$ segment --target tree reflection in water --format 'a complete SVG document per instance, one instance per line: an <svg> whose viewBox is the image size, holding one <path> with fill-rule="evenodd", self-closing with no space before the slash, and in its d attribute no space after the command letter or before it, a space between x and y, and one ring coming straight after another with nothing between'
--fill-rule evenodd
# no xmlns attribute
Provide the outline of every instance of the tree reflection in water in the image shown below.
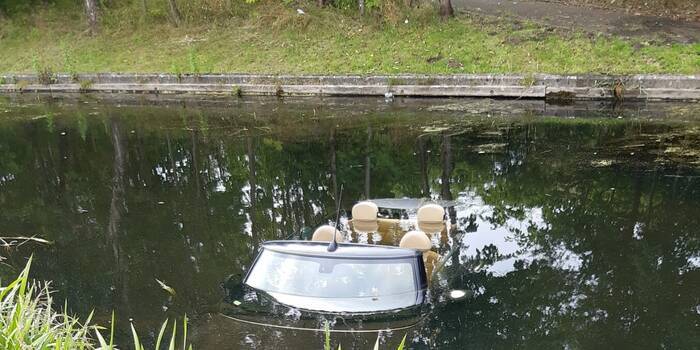
<svg viewBox="0 0 700 350"><path fill-rule="evenodd" d="M193 338L201 345L235 348L266 347L273 343L306 348L323 340L303 334L282 338L275 332L232 333L227 322L216 315L222 295L220 285L231 275L242 276L261 241L284 238L331 219L339 184L345 184L344 209L363 197L428 197L454 200L459 204L449 211L451 231L440 239L439 253L446 254L456 248L437 280L435 293L453 288L468 290L472 297L459 302L436 302L423 327L408 334L414 348L596 348L700 348L698 333L700 242L700 185L697 171L676 163L656 164L666 145L649 146L624 159L626 141L644 135L660 135L682 127L670 121L606 120L599 122L513 116L503 120L465 118L456 112L416 112L412 109L369 107L361 114L355 105L325 105L324 114L313 118L316 105L267 101L235 105L235 109L149 106L119 107L99 103L67 104L2 105L15 117L0 120L0 234L12 235L34 234L56 242L52 247L25 247L9 255L0 273L9 277L29 254L35 253L34 277L50 280L75 313L86 315L95 307L99 322L105 323L114 308L122 337L128 337L126 320L132 317L138 327L155 330L164 318L189 314ZM165 281L178 292L172 300L158 287L155 278ZM348 338L348 346L370 344L375 336ZM603 155L619 162L606 167L591 166ZM402 338L398 331L386 339Z"/></svg>

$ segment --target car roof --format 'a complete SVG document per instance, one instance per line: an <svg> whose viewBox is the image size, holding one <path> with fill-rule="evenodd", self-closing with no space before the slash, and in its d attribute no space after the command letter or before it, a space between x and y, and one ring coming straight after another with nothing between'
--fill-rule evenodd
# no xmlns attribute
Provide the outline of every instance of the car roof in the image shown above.
<svg viewBox="0 0 700 350"><path fill-rule="evenodd" d="M328 258L361 259L382 259L413 258L422 254L416 250L391 246L354 243L338 243L338 248L333 253L327 250L329 242L292 240L286 240L282 241L267 241L261 246L265 249L280 253Z"/></svg>

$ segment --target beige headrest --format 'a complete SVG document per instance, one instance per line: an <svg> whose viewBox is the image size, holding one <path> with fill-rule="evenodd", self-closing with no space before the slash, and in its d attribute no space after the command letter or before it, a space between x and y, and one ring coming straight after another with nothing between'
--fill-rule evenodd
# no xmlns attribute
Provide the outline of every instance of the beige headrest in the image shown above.
<svg viewBox="0 0 700 350"><path fill-rule="evenodd" d="M417 213L417 218L419 222L429 222L433 223L442 222L445 214L445 210L442 206L435 204L427 204L420 207Z"/></svg>
<svg viewBox="0 0 700 350"><path fill-rule="evenodd" d="M378 208L376 204L372 202L368 201L364 201L358 203L353 206L352 211L352 215L353 221L372 221L377 220Z"/></svg>
<svg viewBox="0 0 700 350"><path fill-rule="evenodd" d="M429 222L419 221L418 224L418 229L428 234L436 234L442 232L445 226L443 222Z"/></svg>
<svg viewBox="0 0 700 350"><path fill-rule="evenodd" d="M341 242L344 240L342 234L332 226L328 225L322 225L315 230L312 237L312 241L324 241L328 242L332 241L333 237L333 232L335 232L337 242Z"/></svg>
<svg viewBox="0 0 700 350"><path fill-rule="evenodd" d="M355 232L365 233L369 233L376 232L379 230L379 224L378 220L368 221L358 221L352 220L351 223L352 223L352 227Z"/></svg>
<svg viewBox="0 0 700 350"><path fill-rule="evenodd" d="M432 245L431 241L426 234L420 231L408 231L402 238L399 245L400 247L405 248L414 249L422 251L427 251L431 249Z"/></svg>

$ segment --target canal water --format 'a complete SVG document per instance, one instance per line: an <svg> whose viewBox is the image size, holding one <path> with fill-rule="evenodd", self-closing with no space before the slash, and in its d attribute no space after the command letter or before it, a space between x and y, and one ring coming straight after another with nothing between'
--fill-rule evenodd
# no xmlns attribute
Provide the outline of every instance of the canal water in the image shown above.
<svg viewBox="0 0 700 350"><path fill-rule="evenodd" d="M348 212L355 202L366 198L425 198L454 201L448 212L448 228L433 238L434 248L447 262L435 281L441 291L465 290L468 297L458 301L437 297L418 327L379 333L383 349L405 337L408 347L417 349L566 348L646 348L693 349L700 345L700 112L686 105L600 106L547 106L528 101L450 100L387 101L374 99L202 99L13 96L0 98L0 236L37 236L53 244L33 242L1 250L0 274L4 283L21 269L33 254L32 277L50 282L59 305L65 300L71 313L84 317L94 310L96 323L109 326L112 311L116 316L117 341L128 343L131 321L147 343L155 341L161 321L188 318L189 339L196 349L323 349L324 334L302 331L285 336L284 330L254 325L243 330L222 315L228 283L243 276L262 241L302 236L320 224L332 222L338 188L344 186L342 206ZM378 334L331 334L332 347L371 349ZM348 234L355 241L375 243L387 240L379 234ZM173 289L174 294L163 289L158 280Z"/></svg>

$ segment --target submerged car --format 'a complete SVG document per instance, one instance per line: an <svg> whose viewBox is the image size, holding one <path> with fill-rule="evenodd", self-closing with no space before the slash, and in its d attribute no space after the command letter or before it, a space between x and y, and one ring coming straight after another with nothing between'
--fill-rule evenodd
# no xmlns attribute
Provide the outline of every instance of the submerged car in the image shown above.
<svg viewBox="0 0 700 350"><path fill-rule="evenodd" d="M310 240L293 240L269 241L262 244L257 255L244 277L230 278L224 285L227 295L221 315L244 327L253 327L247 334L258 334L262 326L280 332L320 331L328 324L333 332L353 333L352 337L356 340L359 334L367 334L371 345L376 337L376 332L401 330L403 335L411 329L418 329L431 307L431 299L443 298L443 293L435 289L429 292L431 276L439 264L440 257L434 252L430 234L422 231L403 231L397 245L342 242L358 233L372 230L381 235L382 224L376 222L378 209L375 204L365 201L354 205L352 220L348 221L351 231L343 235L333 226L325 225L317 228ZM442 207L433 218L434 224L439 226L436 235L444 230L443 215ZM430 214L430 209L438 206L433 204L422 209ZM420 214L416 227L421 225Z"/></svg>
<svg viewBox="0 0 700 350"><path fill-rule="evenodd" d="M396 247L350 243L340 243L334 252L328 252L328 243L315 241L271 241L264 243L244 282L248 286L267 293L281 303L301 309L339 313L354 313L381 312L406 308L421 304L424 300L427 286L427 279L421 252L416 250Z"/></svg>
<svg viewBox="0 0 700 350"><path fill-rule="evenodd" d="M263 244L256 259L241 282L227 285L228 300L222 313L229 318L243 323L287 329L310 330L322 330L326 323L332 324L334 330L358 331L377 331L391 329L407 329L418 325L428 300L427 293L428 282L421 251L397 247L354 243L339 243L334 251L328 252L329 241L268 241Z"/></svg>

